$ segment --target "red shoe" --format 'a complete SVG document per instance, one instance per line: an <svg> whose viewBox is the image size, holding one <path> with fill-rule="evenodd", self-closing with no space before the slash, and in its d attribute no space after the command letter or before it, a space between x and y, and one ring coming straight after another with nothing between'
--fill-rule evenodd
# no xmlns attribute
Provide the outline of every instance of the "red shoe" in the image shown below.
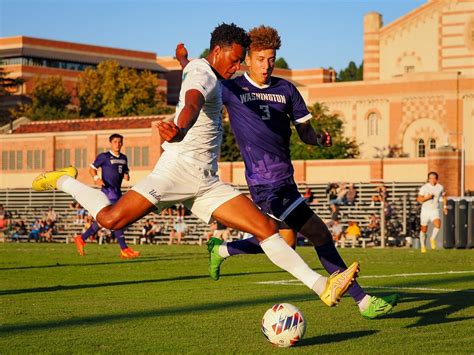
<svg viewBox="0 0 474 355"><path fill-rule="evenodd" d="M86 242L85 244L84 240L83 240L81 235L79 235L74 238L74 241L76 245L77 250L81 256L84 256L85 254L84 249Z"/></svg>
<svg viewBox="0 0 474 355"><path fill-rule="evenodd" d="M126 259L130 259L135 258L141 255L140 254L140 253L130 248L124 248L126 249L122 249L120 253L120 257Z"/></svg>

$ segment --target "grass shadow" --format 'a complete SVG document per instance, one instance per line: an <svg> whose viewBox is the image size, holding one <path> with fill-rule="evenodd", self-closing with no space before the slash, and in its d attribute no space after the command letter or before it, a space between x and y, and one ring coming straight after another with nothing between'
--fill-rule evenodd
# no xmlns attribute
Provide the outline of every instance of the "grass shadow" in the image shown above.
<svg viewBox="0 0 474 355"><path fill-rule="evenodd" d="M321 335L309 338L303 338L299 344L298 343L298 347L299 347L328 344L331 343L336 343L341 342L372 335L378 333L378 330L367 330L363 331L359 331L339 333L331 334L333 333Z"/></svg>
<svg viewBox="0 0 474 355"><path fill-rule="evenodd" d="M417 301L415 302L426 301L420 305L406 310L398 311L396 307L390 317L399 319L408 318L413 318L417 320L413 323L405 327L408 328L444 324L474 319L474 317L461 317L453 316L455 313L474 306L474 298L470 293L466 292L472 290L460 290L460 291L441 293L400 293L401 296L400 303L410 302Z"/></svg>

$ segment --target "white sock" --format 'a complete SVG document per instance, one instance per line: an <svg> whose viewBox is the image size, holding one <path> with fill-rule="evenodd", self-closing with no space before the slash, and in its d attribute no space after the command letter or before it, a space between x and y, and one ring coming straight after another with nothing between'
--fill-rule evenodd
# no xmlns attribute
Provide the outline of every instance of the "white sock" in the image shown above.
<svg viewBox="0 0 474 355"><path fill-rule="evenodd" d="M362 300L358 303L358 308L359 306L360 311L364 311L368 308L369 302L369 301L371 297L370 295L366 294Z"/></svg>
<svg viewBox="0 0 474 355"><path fill-rule="evenodd" d="M220 257L226 258L230 256L230 255L227 248L227 244L228 243L224 242L220 245L219 244L218 253Z"/></svg>
<svg viewBox="0 0 474 355"><path fill-rule="evenodd" d="M426 239L426 233L424 233L420 231L420 240L421 248L423 248L427 245L425 245Z"/></svg>
<svg viewBox="0 0 474 355"><path fill-rule="evenodd" d="M315 286L316 282L323 276L313 271L304 261L285 241L278 233L276 233L260 243L260 245L267 256L274 264L287 271L311 289Z"/></svg>
<svg viewBox="0 0 474 355"><path fill-rule="evenodd" d="M69 194L76 200L96 219L97 214L105 207L111 204L111 203L105 194L99 190L90 187L80 182L69 176L65 175L58 179L57 184L57 188Z"/></svg>
<svg viewBox="0 0 474 355"><path fill-rule="evenodd" d="M431 240L435 240L439 232L439 228L434 227L432 233L431 237L430 238Z"/></svg>

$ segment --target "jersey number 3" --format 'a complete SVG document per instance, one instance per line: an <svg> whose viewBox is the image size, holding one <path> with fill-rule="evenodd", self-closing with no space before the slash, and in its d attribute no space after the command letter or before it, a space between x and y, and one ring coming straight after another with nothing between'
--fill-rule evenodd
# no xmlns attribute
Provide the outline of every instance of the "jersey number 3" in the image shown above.
<svg viewBox="0 0 474 355"><path fill-rule="evenodd" d="M270 113L269 106L267 105L261 105L258 107L262 110L263 114L261 117L262 120L269 120L271 118Z"/></svg>

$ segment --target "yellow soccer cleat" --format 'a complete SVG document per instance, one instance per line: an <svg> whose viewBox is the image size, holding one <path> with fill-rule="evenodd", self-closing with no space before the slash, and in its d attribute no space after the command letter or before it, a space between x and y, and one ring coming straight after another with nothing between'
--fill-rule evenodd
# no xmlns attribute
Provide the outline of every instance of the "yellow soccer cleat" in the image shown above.
<svg viewBox="0 0 474 355"><path fill-rule="evenodd" d="M71 166L71 167L64 168L56 171L45 172L36 177L33 182L32 185L33 190L38 191L42 191L53 190L57 188L56 184L58 179L62 176L66 175L76 179L77 173L78 175L77 169Z"/></svg>
<svg viewBox="0 0 474 355"><path fill-rule="evenodd" d="M346 292L350 286L357 276L359 269L359 262L355 262L344 271L342 272L337 271L330 276L327 281L325 290L323 292L320 296L321 300L326 304L331 307L335 306Z"/></svg>
<svg viewBox="0 0 474 355"><path fill-rule="evenodd" d="M426 248L427 247L423 246L421 248L421 253L426 253Z"/></svg>
<svg viewBox="0 0 474 355"><path fill-rule="evenodd" d="M436 241L432 239L430 239L431 247L432 250L435 250L436 248Z"/></svg>

